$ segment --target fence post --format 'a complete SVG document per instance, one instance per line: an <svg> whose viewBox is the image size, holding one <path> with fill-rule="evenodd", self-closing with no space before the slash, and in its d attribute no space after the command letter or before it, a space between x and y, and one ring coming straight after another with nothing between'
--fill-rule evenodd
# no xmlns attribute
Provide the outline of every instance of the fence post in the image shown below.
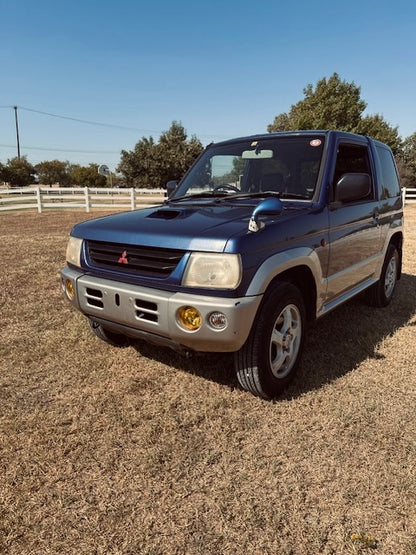
<svg viewBox="0 0 416 555"><path fill-rule="evenodd" d="M405 206L406 202L406 187L402 187L402 196L403 206Z"/></svg>
<svg viewBox="0 0 416 555"><path fill-rule="evenodd" d="M130 189L131 195L131 210L135 210L136 207L135 202L135 189L133 188Z"/></svg>
<svg viewBox="0 0 416 555"><path fill-rule="evenodd" d="M91 206L90 205L90 199L89 190L87 186L84 189L85 200L86 212L89 213L90 211Z"/></svg>
<svg viewBox="0 0 416 555"><path fill-rule="evenodd" d="M39 214L40 213L42 212L42 200L40 187L36 187L37 208Z"/></svg>

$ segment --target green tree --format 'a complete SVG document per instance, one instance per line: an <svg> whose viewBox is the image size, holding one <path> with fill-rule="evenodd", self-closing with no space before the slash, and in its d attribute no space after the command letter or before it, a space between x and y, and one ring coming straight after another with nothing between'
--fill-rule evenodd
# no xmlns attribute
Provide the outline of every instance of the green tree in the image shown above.
<svg viewBox="0 0 416 555"><path fill-rule="evenodd" d="M268 131L283 130L312 129L341 129L347 131L353 131L357 126L366 107L366 103L360 98L360 87L340 79L339 74L335 73L328 79L324 78L317 82L315 89L311 83L303 89L304 99L293 105L288 114L284 113L276 117L273 123L268 126Z"/></svg>
<svg viewBox="0 0 416 555"><path fill-rule="evenodd" d="M98 164L91 163L88 167L75 164L70 166L69 171L69 180L71 185L83 187L105 187L107 183L106 177L98 174Z"/></svg>
<svg viewBox="0 0 416 555"><path fill-rule="evenodd" d="M416 132L410 136L405 139L403 143L402 155L401 156L403 160L410 169L416 177Z"/></svg>
<svg viewBox="0 0 416 555"><path fill-rule="evenodd" d="M156 151L156 146L152 137L147 138L143 137L135 146L133 151L128 151L122 150L120 163L117 169L124 176L127 187L158 187L158 181Z"/></svg>
<svg viewBox="0 0 416 555"><path fill-rule="evenodd" d="M34 166L28 162L26 157L24 156L20 158L16 157L8 160L2 171L2 180L8 183L12 187L20 187L27 186L35 182L35 176L36 174Z"/></svg>
<svg viewBox="0 0 416 555"><path fill-rule="evenodd" d="M403 186L410 187L416 187L416 132L415 132L403 141L402 149L398 157L398 168Z"/></svg>
<svg viewBox="0 0 416 555"><path fill-rule="evenodd" d="M410 168L405 164L401 158L396 158L397 167L400 178L401 185L404 187L409 187L411 188L416 187L416 176L414 172L412 172Z"/></svg>
<svg viewBox="0 0 416 555"><path fill-rule="evenodd" d="M152 137L143 137L135 146L133 151L122 151L120 164L117 169L124 176L127 186L154 188L165 186L166 182L173 179L179 179L201 152L203 148L199 140L194 136L188 140L184 127L180 123L173 121L169 130L162 133L157 144Z"/></svg>
<svg viewBox="0 0 416 555"><path fill-rule="evenodd" d="M53 160L51 161L45 161L41 162L35 166L36 171L39 177L39 182L42 184L51 186L54 184L59 183L60 186L65 186L69 184L69 168L70 166L68 162L64 162L57 160Z"/></svg>
<svg viewBox="0 0 416 555"><path fill-rule="evenodd" d="M331 77L319 80L315 87L309 83L303 90L304 98L292 106L288 113L279 114L267 128L269 132L309 129L335 129L369 135L388 144L396 155L401 150L401 140L398 134L397 127L392 127L379 114L363 116L363 113L367 106L366 102L361 98L361 90L359 86L341 79L335 72Z"/></svg>
<svg viewBox="0 0 416 555"><path fill-rule="evenodd" d="M268 125L268 132L278 132L294 130L297 128L292 126L294 126L294 122L292 123L291 119L288 113L282 113L275 117L273 123Z"/></svg>
<svg viewBox="0 0 416 555"><path fill-rule="evenodd" d="M367 115L360 120L354 131L358 133L370 136L380 141L389 145L395 155L396 155L401 151L402 145L402 141L398 133L398 128L390 126L381 115L376 114L374 115Z"/></svg>
<svg viewBox="0 0 416 555"><path fill-rule="evenodd" d="M156 147L159 172L159 181L163 187L170 179L180 179L192 163L201 152L203 148L199 140L193 135L188 142L186 131L180 123L173 121L169 130L161 134L158 145Z"/></svg>

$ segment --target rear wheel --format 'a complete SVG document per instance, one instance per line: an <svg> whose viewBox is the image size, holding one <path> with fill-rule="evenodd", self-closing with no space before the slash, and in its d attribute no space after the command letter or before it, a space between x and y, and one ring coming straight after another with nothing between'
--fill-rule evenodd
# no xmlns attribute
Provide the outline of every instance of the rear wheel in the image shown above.
<svg viewBox="0 0 416 555"><path fill-rule="evenodd" d="M387 251L380 277L377 283L372 286L368 291L368 301L371 306L379 307L383 307L388 305L392 299L399 273L400 258L396 247L392 244L390 244Z"/></svg>
<svg viewBox="0 0 416 555"><path fill-rule="evenodd" d="M294 285L287 283L277 283L266 293L247 341L235 355L235 367L238 380L241 386L254 394L266 399L271 399L280 393L293 377L299 362L303 346L305 319L305 309L302 295Z"/></svg>
<svg viewBox="0 0 416 555"><path fill-rule="evenodd" d="M129 345L129 339L125 335L116 333L109 330L104 327L100 324L88 318L89 325L94 334L100 339L113 346L120 347L124 347Z"/></svg>

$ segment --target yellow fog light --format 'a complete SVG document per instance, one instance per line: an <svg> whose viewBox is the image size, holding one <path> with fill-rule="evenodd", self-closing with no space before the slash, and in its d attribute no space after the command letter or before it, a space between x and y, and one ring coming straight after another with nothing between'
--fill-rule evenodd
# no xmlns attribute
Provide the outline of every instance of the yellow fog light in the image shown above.
<svg viewBox="0 0 416 555"><path fill-rule="evenodd" d="M178 315L179 321L183 327L189 330L194 331L200 328L201 324L201 315L199 311L195 308L190 306L184 306L179 309Z"/></svg>
<svg viewBox="0 0 416 555"><path fill-rule="evenodd" d="M65 283L65 287L66 293L69 299L72 300L75 298L75 290L72 282L70 279L66 279Z"/></svg>

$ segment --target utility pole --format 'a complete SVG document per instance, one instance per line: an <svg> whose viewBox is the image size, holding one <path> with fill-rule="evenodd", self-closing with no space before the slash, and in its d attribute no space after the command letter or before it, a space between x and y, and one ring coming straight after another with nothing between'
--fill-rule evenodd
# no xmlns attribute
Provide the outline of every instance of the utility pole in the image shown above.
<svg viewBox="0 0 416 555"><path fill-rule="evenodd" d="M17 141L17 150L18 158L20 161L20 149L19 130L18 123L17 106L14 106L15 116L16 133Z"/></svg>

